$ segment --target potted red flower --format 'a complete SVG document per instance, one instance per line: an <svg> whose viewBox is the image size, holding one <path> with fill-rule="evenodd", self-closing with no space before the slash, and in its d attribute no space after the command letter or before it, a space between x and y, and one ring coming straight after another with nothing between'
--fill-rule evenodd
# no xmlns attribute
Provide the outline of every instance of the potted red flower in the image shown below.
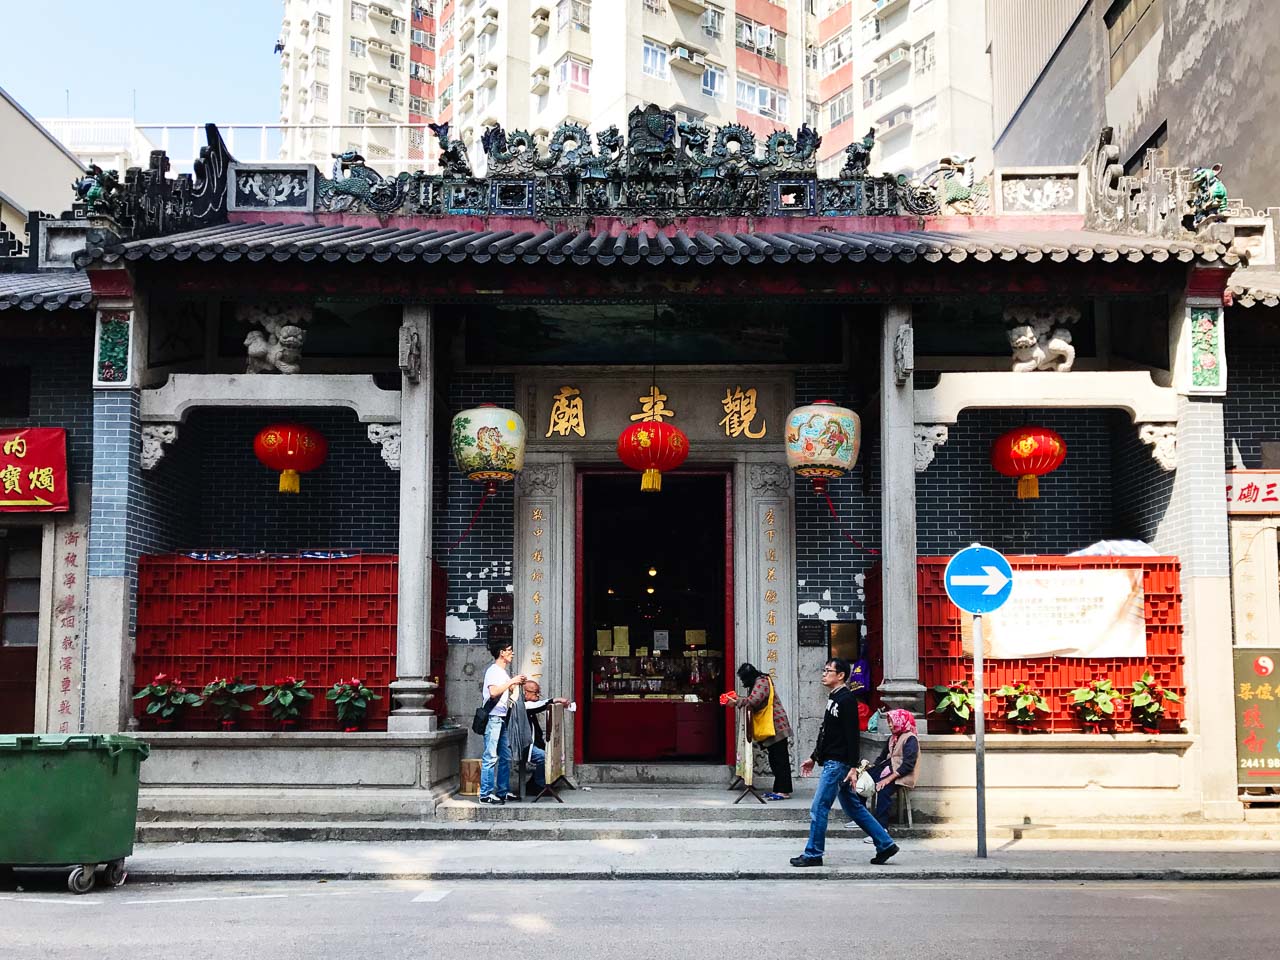
<svg viewBox="0 0 1280 960"><path fill-rule="evenodd" d="M305 688L305 682L290 675L276 680L275 683L262 688L266 695L259 705L270 706L272 718L281 724L282 729L293 729L297 727L301 713L301 706L314 698L314 694Z"/></svg>
<svg viewBox="0 0 1280 960"><path fill-rule="evenodd" d="M1163 687L1149 671L1144 671L1143 677L1134 683L1133 690L1129 696L1134 720L1143 731L1154 733L1158 732L1167 703L1177 703L1181 701L1177 694Z"/></svg>
<svg viewBox="0 0 1280 960"><path fill-rule="evenodd" d="M968 732L975 708L975 697L970 682L966 679L957 679L945 685L937 685L933 689L938 696L933 712L943 715L947 720L953 733L962 734Z"/></svg>
<svg viewBox="0 0 1280 960"><path fill-rule="evenodd" d="M237 726L240 713L252 711L252 705L241 702L240 697L258 690L256 685L244 683L239 676L232 679L217 678L207 684L202 691L203 699L219 710L219 724L222 730L233 730Z"/></svg>
<svg viewBox="0 0 1280 960"><path fill-rule="evenodd" d="M1122 701L1123 695L1115 689L1111 680L1103 677L1096 677L1072 691L1070 704L1079 716L1086 732L1102 733L1101 725L1114 719L1116 704Z"/></svg>
<svg viewBox="0 0 1280 960"><path fill-rule="evenodd" d="M339 722L344 732L356 732L363 726L369 702L382 698L364 686L362 679L353 677L349 679L338 679L325 695L327 700L332 701L335 705Z"/></svg>
<svg viewBox="0 0 1280 960"><path fill-rule="evenodd" d="M154 718L157 725L163 727L171 726L180 720L185 710L190 707L200 706L204 701L199 695L190 692L173 678L164 673L157 673L151 681L133 696L134 700L149 699L145 709L145 714Z"/></svg>

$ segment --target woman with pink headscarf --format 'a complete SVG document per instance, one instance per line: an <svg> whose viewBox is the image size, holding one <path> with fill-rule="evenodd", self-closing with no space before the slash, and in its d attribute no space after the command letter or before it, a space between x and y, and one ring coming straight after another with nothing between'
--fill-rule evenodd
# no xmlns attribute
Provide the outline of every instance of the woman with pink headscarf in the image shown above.
<svg viewBox="0 0 1280 960"><path fill-rule="evenodd" d="M916 782L919 747L914 714L904 709L895 709L888 712L888 719L891 735L880 757L872 764L870 771L876 782L877 790L874 813L877 819L887 828L889 816L898 787L913 788Z"/></svg>

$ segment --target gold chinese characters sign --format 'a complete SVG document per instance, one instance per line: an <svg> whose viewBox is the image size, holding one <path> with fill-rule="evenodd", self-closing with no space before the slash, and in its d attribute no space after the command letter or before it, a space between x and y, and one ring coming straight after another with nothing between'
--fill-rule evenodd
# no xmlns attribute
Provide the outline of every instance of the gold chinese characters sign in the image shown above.
<svg viewBox="0 0 1280 960"><path fill-rule="evenodd" d="M686 374L666 376L660 372L656 378L640 380L614 377L607 380L547 381L529 385L538 428L532 435L544 448L581 442L613 442L623 429L635 423L675 423L695 444L712 443L744 445L767 444L774 440L773 423L782 422L794 391L790 376L754 380L702 377Z"/></svg>
<svg viewBox="0 0 1280 960"><path fill-rule="evenodd" d="M26 428L14 430L0 430L0 512L65 512L69 510L69 493L66 458L66 434L63 428Z"/></svg>

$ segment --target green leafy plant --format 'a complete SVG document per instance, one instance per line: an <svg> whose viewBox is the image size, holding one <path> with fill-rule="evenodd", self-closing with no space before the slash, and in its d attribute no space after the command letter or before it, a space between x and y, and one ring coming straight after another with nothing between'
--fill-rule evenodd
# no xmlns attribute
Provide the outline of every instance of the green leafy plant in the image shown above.
<svg viewBox="0 0 1280 960"><path fill-rule="evenodd" d="M305 680L299 680L292 676L287 676L276 680L274 684L262 687L266 695L259 705L270 706L272 719L279 721L287 721L296 720L300 715L302 705L307 701L314 699L314 694L305 688Z"/></svg>
<svg viewBox="0 0 1280 960"><path fill-rule="evenodd" d="M1070 694L1072 707L1079 715L1082 721L1087 724L1097 724L1114 718L1116 704L1123 700L1123 695L1115 689L1111 680L1101 677L1096 678L1075 689Z"/></svg>
<svg viewBox="0 0 1280 960"><path fill-rule="evenodd" d="M219 710L219 720L225 724L235 721L240 713L252 711L252 705L242 702L239 698L258 689L256 685L244 683L239 676L232 679L217 678L206 684L202 692L203 699Z"/></svg>
<svg viewBox="0 0 1280 960"><path fill-rule="evenodd" d="M189 691L174 679L163 673L157 673L151 681L133 696L134 700L150 699L145 708L146 714L155 716L163 720L176 719L185 708L200 706L204 701L200 696Z"/></svg>
<svg viewBox="0 0 1280 960"><path fill-rule="evenodd" d="M1157 683L1149 670L1134 684L1132 692L1129 696L1134 718L1145 728L1157 728L1165 711L1166 703L1180 703L1180 696Z"/></svg>
<svg viewBox="0 0 1280 960"><path fill-rule="evenodd" d="M932 687L938 698L933 712L949 716L954 723L967 723L972 716L975 706L975 697L969 680L959 679L943 685Z"/></svg>
<svg viewBox="0 0 1280 960"><path fill-rule="evenodd" d="M1051 709L1048 699L1042 695L1025 680L1012 685L1006 684L996 690L994 695L1005 699L1007 708L1006 717L1011 724L1031 724L1036 718L1037 712L1049 713Z"/></svg>
<svg viewBox="0 0 1280 960"><path fill-rule="evenodd" d="M356 730L362 722L370 701L382 698L364 686L362 679L353 677L349 679L338 679L325 695L326 699L335 703L339 722L344 725L344 730L348 732Z"/></svg>

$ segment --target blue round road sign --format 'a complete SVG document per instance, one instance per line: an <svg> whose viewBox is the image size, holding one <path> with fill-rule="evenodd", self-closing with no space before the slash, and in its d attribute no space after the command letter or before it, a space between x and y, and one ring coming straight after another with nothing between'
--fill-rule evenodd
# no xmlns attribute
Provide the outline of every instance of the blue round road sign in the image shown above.
<svg viewBox="0 0 1280 960"><path fill-rule="evenodd" d="M1013 578L1012 568L1006 558L996 550L975 544L952 556L945 569L944 582L947 595L957 607L972 614L985 614L995 611L1007 601L1012 590Z"/></svg>

